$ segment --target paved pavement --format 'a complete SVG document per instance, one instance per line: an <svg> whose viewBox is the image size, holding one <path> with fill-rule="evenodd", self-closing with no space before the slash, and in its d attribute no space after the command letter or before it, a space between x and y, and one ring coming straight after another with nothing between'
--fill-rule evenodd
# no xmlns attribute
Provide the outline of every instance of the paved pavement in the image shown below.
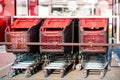
<svg viewBox="0 0 120 80"><path fill-rule="evenodd" d="M7 54L6 49L5 45L0 45L0 69L9 64L15 60L15 56L11 53L8 53Z"/></svg>
<svg viewBox="0 0 120 80"><path fill-rule="evenodd" d="M5 75L6 75L9 70L9 68L8 68L12 63L15 59L15 56L11 53L7 53L5 47L5 45L0 45L0 77L4 76ZM1 79L0 78L0 80L1 80Z"/></svg>
<svg viewBox="0 0 120 80"><path fill-rule="evenodd" d="M0 53L0 68L1 68L13 62L15 58L15 56L11 53Z"/></svg>
<svg viewBox="0 0 120 80"><path fill-rule="evenodd" d="M0 53L0 77L1 77L7 74L9 70L9 67L15 59L15 56L11 53ZM1 80L1 79L0 78L0 80Z"/></svg>

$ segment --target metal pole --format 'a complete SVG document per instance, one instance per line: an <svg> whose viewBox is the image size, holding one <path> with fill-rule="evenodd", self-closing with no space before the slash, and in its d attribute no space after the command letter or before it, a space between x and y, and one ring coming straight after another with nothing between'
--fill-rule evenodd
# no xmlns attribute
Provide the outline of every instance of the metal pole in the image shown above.
<svg viewBox="0 0 120 80"><path fill-rule="evenodd" d="M117 18L117 23L116 21L117 25L117 43L119 43L120 41L119 42L120 34L119 29L120 31L119 22L119 15Z"/></svg>
<svg viewBox="0 0 120 80"><path fill-rule="evenodd" d="M57 46L55 45L64 46L92 46L90 47L97 46L120 46L120 44L116 44L102 43L59 43L55 42L51 43L47 43L33 42L19 42L19 44L22 44L29 45L27 46L31 45L35 45L39 46L46 45L53 45ZM0 42L0 45L7 45L14 44L18 44L18 43L13 42L15 43L11 42Z"/></svg>

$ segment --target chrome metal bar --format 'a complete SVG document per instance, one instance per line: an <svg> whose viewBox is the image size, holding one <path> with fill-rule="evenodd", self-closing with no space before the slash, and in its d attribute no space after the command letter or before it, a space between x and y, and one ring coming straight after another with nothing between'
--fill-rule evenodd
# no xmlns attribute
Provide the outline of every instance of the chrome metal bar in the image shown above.
<svg viewBox="0 0 120 80"><path fill-rule="evenodd" d="M116 44L102 43L59 43L55 42L51 43L47 43L33 42L27 42L23 43L25 42L21 42L18 44L24 44L29 46L30 45L35 45L39 46L46 45L55 45L68 46L92 46L90 47L95 46L120 46L120 44ZM10 42L0 42L0 45L4 45L17 44L14 42L15 43Z"/></svg>

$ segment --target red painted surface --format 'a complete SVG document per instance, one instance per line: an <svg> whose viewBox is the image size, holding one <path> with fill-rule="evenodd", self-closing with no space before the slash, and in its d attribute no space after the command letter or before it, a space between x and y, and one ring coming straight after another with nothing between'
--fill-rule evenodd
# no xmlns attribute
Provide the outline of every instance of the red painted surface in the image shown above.
<svg viewBox="0 0 120 80"><path fill-rule="evenodd" d="M5 41L5 36L4 38L5 34L5 30L6 26L10 24L10 17L6 17L9 16L13 16L14 14L14 4L12 4L12 1L14 0L0 0L0 17L1 15L0 20L0 41Z"/></svg>
<svg viewBox="0 0 120 80"><path fill-rule="evenodd" d="M4 7L5 5L4 0L0 0L0 15L2 16L4 12Z"/></svg>
<svg viewBox="0 0 120 80"><path fill-rule="evenodd" d="M4 31L6 27L6 22L4 18L0 18L0 41L4 41L4 39L5 37L4 38L5 31Z"/></svg>
<svg viewBox="0 0 120 80"><path fill-rule="evenodd" d="M38 3L38 0L29 0L29 15L33 16L37 16L38 14L38 5L37 7Z"/></svg>
<svg viewBox="0 0 120 80"><path fill-rule="evenodd" d="M4 31L6 27L6 23L4 17L2 18L0 18L0 41L4 41L4 34L5 32ZM3 16L4 12L4 7L5 5L4 0L0 0L0 16Z"/></svg>
<svg viewBox="0 0 120 80"><path fill-rule="evenodd" d="M5 4L5 5L4 9L5 7L4 12L4 16L15 16L15 9L14 2L15 4L14 0L4 0Z"/></svg>
<svg viewBox="0 0 120 80"><path fill-rule="evenodd" d="M9 16L0 16L0 41L5 41L5 31L6 27L10 24L10 20L11 21Z"/></svg>

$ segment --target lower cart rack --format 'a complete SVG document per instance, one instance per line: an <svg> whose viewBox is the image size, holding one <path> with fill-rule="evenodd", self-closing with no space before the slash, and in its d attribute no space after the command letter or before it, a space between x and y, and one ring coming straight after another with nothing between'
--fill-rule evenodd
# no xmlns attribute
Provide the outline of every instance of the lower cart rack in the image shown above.
<svg viewBox="0 0 120 80"><path fill-rule="evenodd" d="M52 70L56 70L59 71L61 78L63 78L66 72L67 65L68 67L69 65L64 61L54 61L50 63L45 67L44 68L44 73L46 78L52 71Z"/></svg>
<svg viewBox="0 0 120 80"><path fill-rule="evenodd" d="M95 56L90 56L88 60L90 60L85 63L83 69L84 67L83 76L85 79L88 75L88 72L91 71L95 72L94 71L100 72L99 73L101 80L104 76L106 72L106 68L107 70L106 66L107 67L109 62L105 60L107 59L106 58L102 56L101 57Z"/></svg>
<svg viewBox="0 0 120 80"><path fill-rule="evenodd" d="M43 63L44 63L41 59L41 58L38 53L37 55L33 54L35 55L23 54L21 54L25 56L24 57L20 55L17 55L17 57L15 61L10 68L10 71L8 73L8 77L13 77L18 74L24 72L26 78L30 77L30 76L36 72L41 68Z"/></svg>

